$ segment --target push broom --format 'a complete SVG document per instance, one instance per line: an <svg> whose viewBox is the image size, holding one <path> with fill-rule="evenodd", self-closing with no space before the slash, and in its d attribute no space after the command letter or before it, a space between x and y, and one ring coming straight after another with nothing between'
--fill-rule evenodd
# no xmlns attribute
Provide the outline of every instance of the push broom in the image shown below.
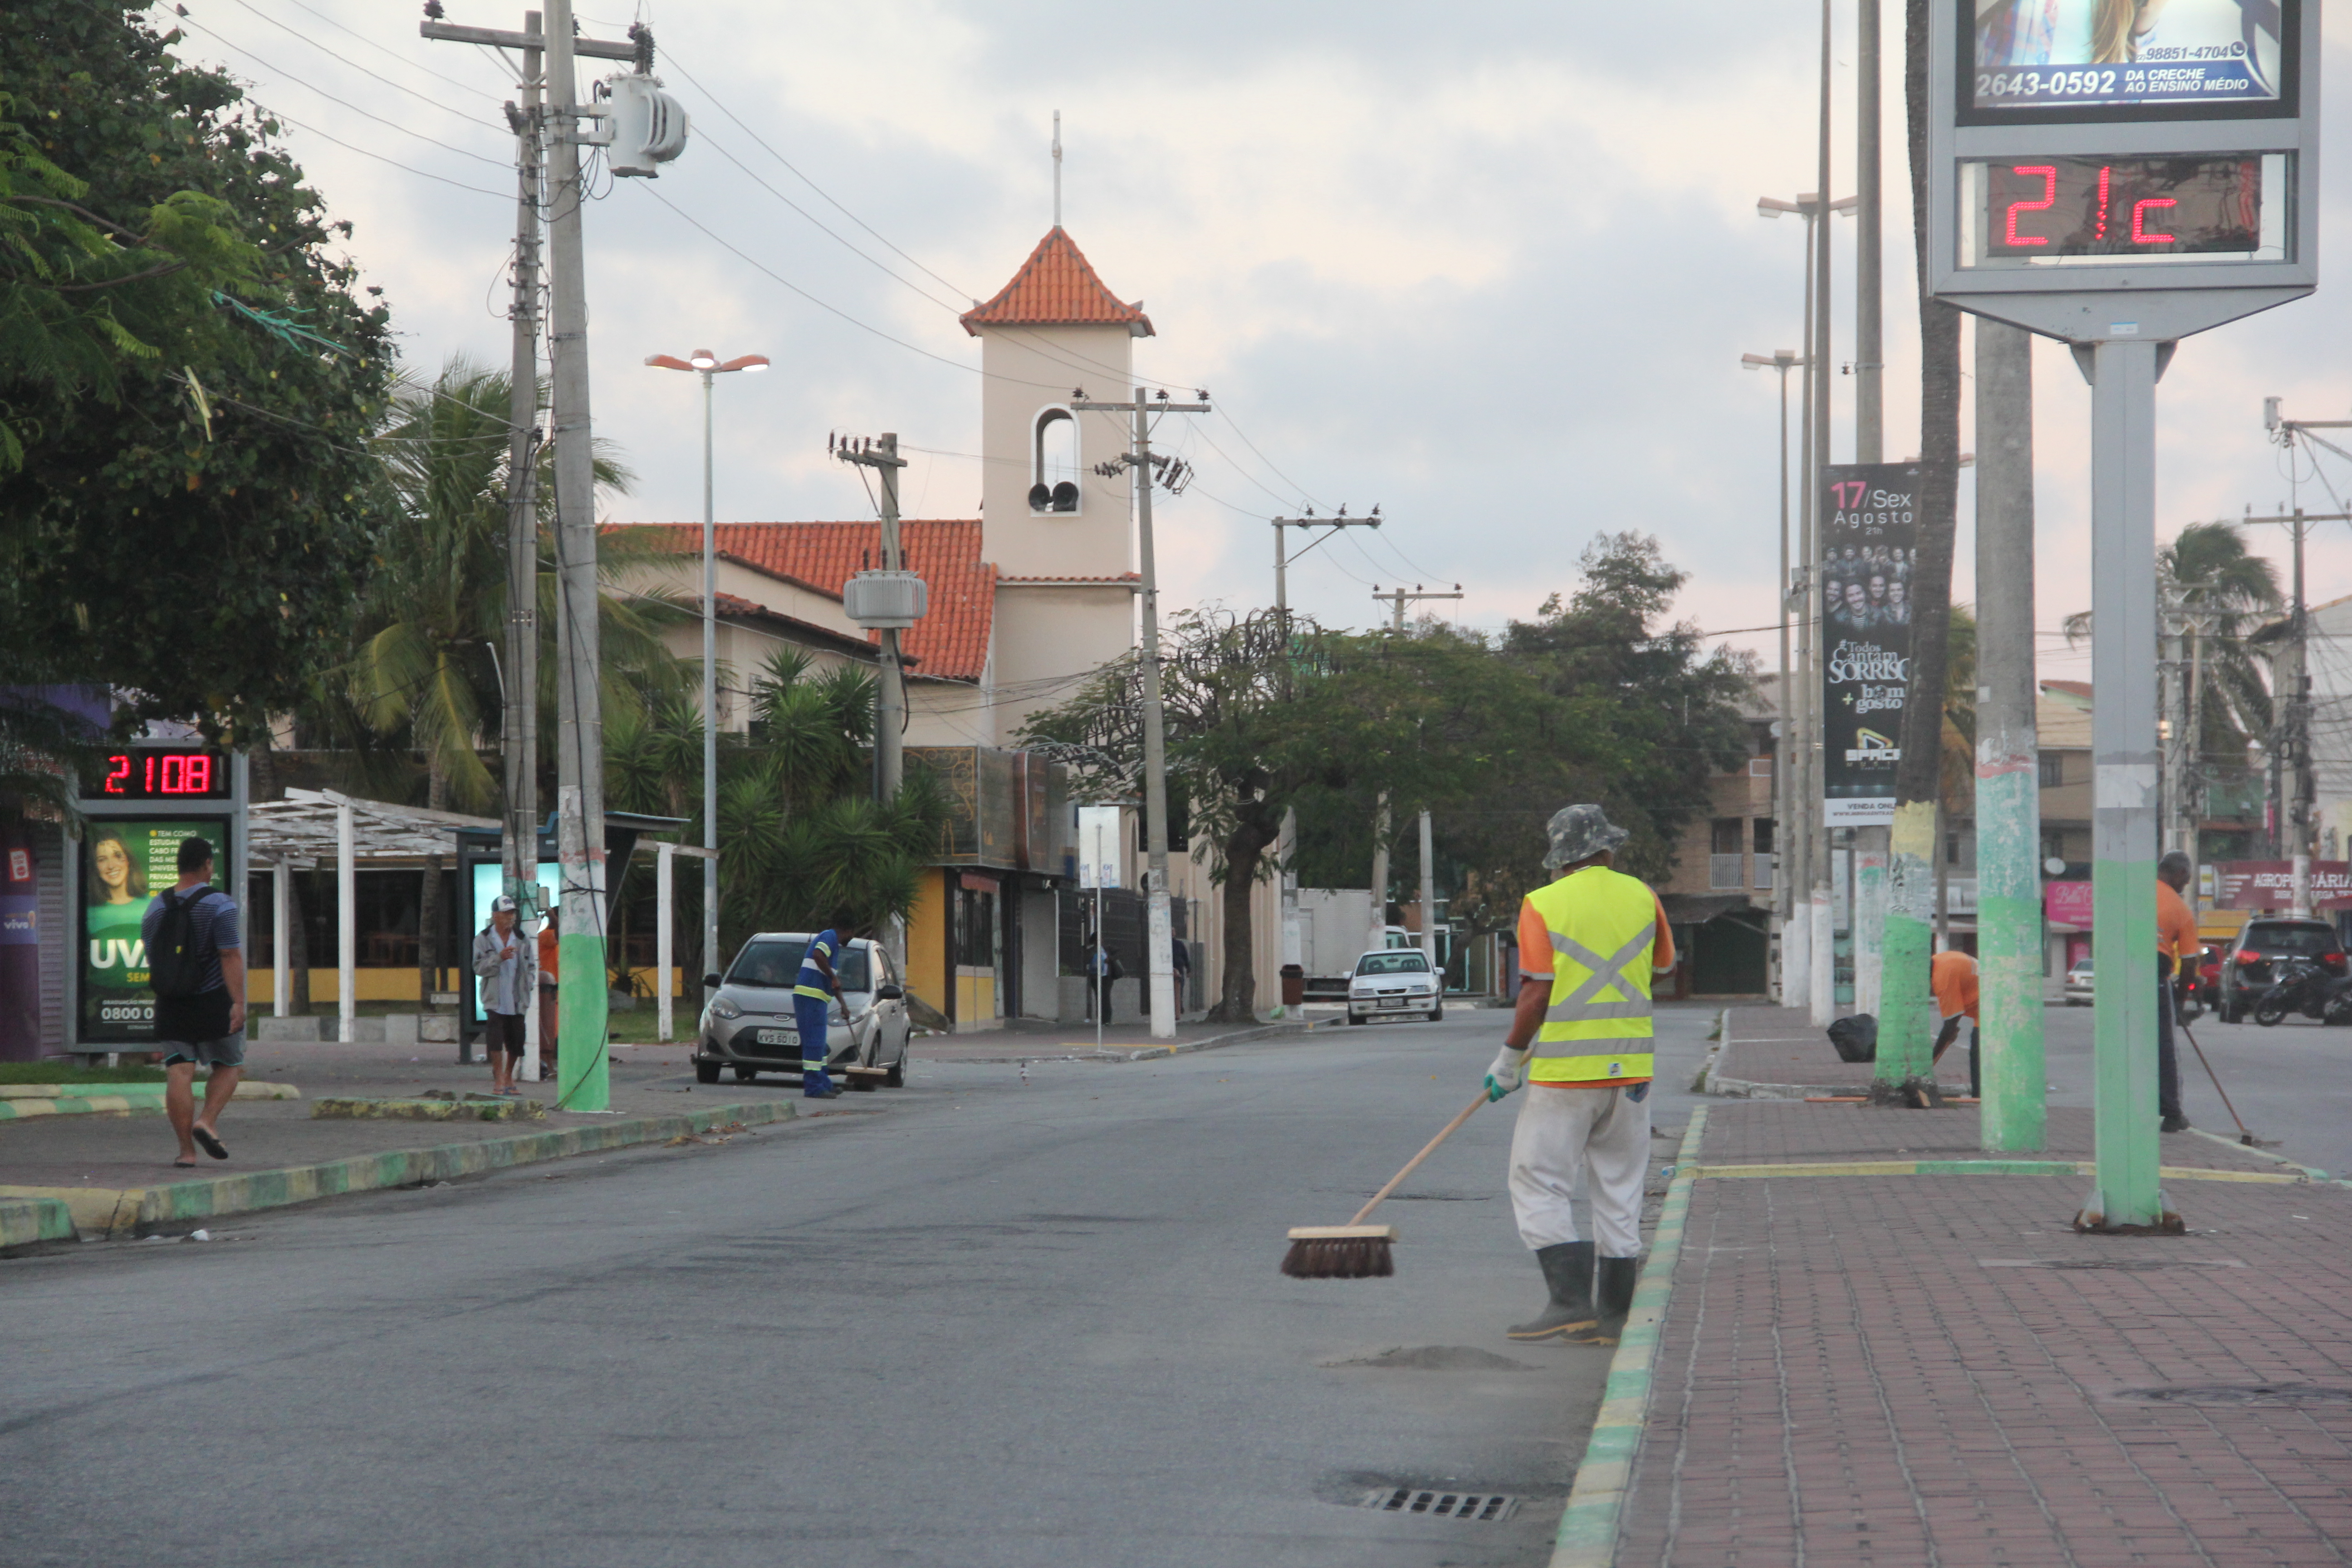
<svg viewBox="0 0 2352 1568"><path fill-rule="evenodd" d="M1405 1181L1429 1156L1489 1100L1484 1091L1459 1113L1351 1218L1346 1226L1296 1227L1287 1232L1290 1245L1281 1265L1281 1273L1291 1278L1349 1279L1393 1276L1392 1247L1398 1234L1395 1226L1365 1225L1366 1218Z"/></svg>
<svg viewBox="0 0 2352 1568"><path fill-rule="evenodd" d="M2177 1026L2189 1041L2212 1082L2217 1091L2239 1129L2241 1144L2260 1147L2259 1142L2239 1116L2205 1054L2184 1021L2179 1021Z"/></svg>

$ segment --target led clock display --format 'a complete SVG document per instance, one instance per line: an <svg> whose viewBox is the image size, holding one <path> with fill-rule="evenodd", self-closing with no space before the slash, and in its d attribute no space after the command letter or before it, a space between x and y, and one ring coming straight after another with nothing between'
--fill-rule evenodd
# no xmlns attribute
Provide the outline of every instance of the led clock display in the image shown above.
<svg viewBox="0 0 2352 1568"><path fill-rule="evenodd" d="M228 799L234 793L227 754L204 750L142 749L110 755L98 793L106 797L121 799Z"/></svg>
<svg viewBox="0 0 2352 1568"><path fill-rule="evenodd" d="M1979 253L1983 258L2150 258L2224 254L2250 255L2262 247L2263 179L2261 156L2186 156L2132 158L2039 157L1982 163Z"/></svg>

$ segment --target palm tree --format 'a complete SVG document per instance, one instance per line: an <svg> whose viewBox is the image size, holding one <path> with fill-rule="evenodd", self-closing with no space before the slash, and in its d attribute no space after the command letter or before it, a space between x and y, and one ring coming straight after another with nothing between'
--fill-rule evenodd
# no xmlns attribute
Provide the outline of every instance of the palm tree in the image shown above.
<svg viewBox="0 0 2352 1568"><path fill-rule="evenodd" d="M2273 722L2272 693L2252 643L2261 625L2277 615L2284 603L2273 563L2247 550L2242 528L2225 520L2189 524L2157 554L2158 604L2184 640L2181 656L2189 674L2185 685L2186 732L2196 740L2195 759L2200 777L2209 768L2242 767L2251 739L2269 734ZM2071 643L2092 634L2092 615L2086 611L2067 616L2063 628Z"/></svg>

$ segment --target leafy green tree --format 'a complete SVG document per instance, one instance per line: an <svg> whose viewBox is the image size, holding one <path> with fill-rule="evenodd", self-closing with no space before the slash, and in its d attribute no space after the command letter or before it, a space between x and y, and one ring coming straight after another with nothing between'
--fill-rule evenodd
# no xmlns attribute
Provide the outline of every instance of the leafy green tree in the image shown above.
<svg viewBox="0 0 2352 1568"><path fill-rule="evenodd" d="M278 128L225 73L184 66L170 52L179 35L159 32L122 8L77 0L16 0L0 40L10 131L0 141L0 421L9 429L0 469L0 641L17 677L112 686L134 716L172 716L247 736L299 700L311 675L341 656L375 528L388 510L368 435L383 415L391 375L385 310L354 297L355 269L335 251L323 200L277 142Z"/></svg>
<svg viewBox="0 0 2352 1568"><path fill-rule="evenodd" d="M751 683L750 731L719 736L720 937L724 956L759 930L814 930L839 906L877 925L912 911L921 873L947 820L945 796L921 768L911 768L899 793L887 804L871 799L867 747L872 738L874 688L871 677L853 665L816 673L806 653L788 647L772 656ZM702 724L694 703L675 698L607 722L607 792L614 808L687 816L682 841L702 841ZM701 962L699 878L680 885L678 918L692 968Z"/></svg>

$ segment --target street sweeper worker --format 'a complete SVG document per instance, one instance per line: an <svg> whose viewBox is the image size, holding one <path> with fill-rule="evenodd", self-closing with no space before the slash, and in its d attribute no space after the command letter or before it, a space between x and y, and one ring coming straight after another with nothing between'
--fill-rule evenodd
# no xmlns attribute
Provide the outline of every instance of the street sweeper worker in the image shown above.
<svg viewBox="0 0 2352 1568"><path fill-rule="evenodd" d="M1515 1129L1507 1182L1520 1237L1534 1251L1549 1288L1549 1302L1533 1320L1507 1330L1513 1340L1565 1339L1613 1344L1632 1305L1640 1247L1639 1220L1650 1142L1654 976L1675 967L1675 946L1662 904L1649 886L1612 868L1613 852L1628 837L1595 804L1568 805L1550 817L1546 866L1558 879L1525 899L1518 925L1521 984L1510 1031L1485 1081L1490 1102L1528 1085ZM1594 1237L1579 1239L1570 1205L1579 1169L1585 1170Z"/></svg>

